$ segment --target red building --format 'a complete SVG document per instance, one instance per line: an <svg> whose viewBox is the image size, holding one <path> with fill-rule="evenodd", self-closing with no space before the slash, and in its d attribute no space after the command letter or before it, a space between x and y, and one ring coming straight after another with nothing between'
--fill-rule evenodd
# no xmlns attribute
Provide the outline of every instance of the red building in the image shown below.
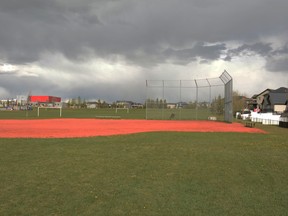
<svg viewBox="0 0 288 216"><path fill-rule="evenodd" d="M36 103L34 102L43 103L54 103L61 102L61 97L49 96L30 96L30 102Z"/></svg>

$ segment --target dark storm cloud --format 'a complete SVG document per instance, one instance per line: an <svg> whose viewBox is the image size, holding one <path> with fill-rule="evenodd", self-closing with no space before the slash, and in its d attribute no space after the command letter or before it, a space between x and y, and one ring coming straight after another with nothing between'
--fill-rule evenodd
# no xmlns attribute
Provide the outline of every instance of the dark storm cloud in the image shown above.
<svg viewBox="0 0 288 216"><path fill-rule="evenodd" d="M256 55L260 56L264 58L266 62L265 65L265 69L271 72L288 72L288 48L287 44L282 47L274 49L271 43L262 43L258 42L260 43L248 44L244 44L234 49L227 50L227 52L226 56L223 60L230 61L234 58L232 57L248 56L252 57Z"/></svg>
<svg viewBox="0 0 288 216"><path fill-rule="evenodd" d="M129 95L127 80L131 83L135 80L145 80L145 75L129 73L129 80L126 75L116 82L110 82L114 76L108 76L111 89L104 89L107 84L99 83L98 77L104 77L108 66L115 67L111 73L117 74L117 64L123 64L125 69L133 71L139 68L149 72L149 76L164 70L156 67L163 64L185 66L191 62L198 64L206 64L222 59L233 62L233 57L237 57L258 55L267 61L266 69L272 71L287 71L287 45L279 46L287 41L288 17L287 12L288 0L244 0L240 1L220 0L113 0L0 0L0 63L12 64L18 67L18 71L1 74L0 86L14 93L22 90L39 89L43 92L61 92L66 95L91 94L91 88L95 92L101 92L110 98L121 91L113 91L113 85L118 82L123 84L117 88ZM108 64L102 67L92 64L87 73L87 67L82 65L91 63L96 59ZM85 79L78 79L79 85L75 86L74 79L70 77L82 74L80 78L94 76L88 84ZM70 82L74 89L68 89L61 84ZM173 66L169 73L166 78L175 77ZM277 46L266 38L271 38L278 42ZM132 92L137 92L137 84ZM54 59L59 56L65 56L61 59ZM24 67L29 67L25 73Z"/></svg>
<svg viewBox="0 0 288 216"><path fill-rule="evenodd" d="M85 35L90 34L89 30L95 25L99 25L101 24L97 16L90 11L89 5L85 6L80 5L70 6L70 4L60 4L53 0L41 1L35 0L11 1L4 0L0 2L0 24L1 28L0 37L0 52L4 52L5 58L11 63L27 63L37 61L40 57L41 53L48 51L54 52L61 52L72 58L82 54L82 49L86 42L86 40L89 46L89 41Z"/></svg>
<svg viewBox="0 0 288 216"><path fill-rule="evenodd" d="M267 70L274 72L285 72L288 76L288 56L286 56L286 57L278 59L279 58L274 58L272 57L268 58L265 66Z"/></svg>
<svg viewBox="0 0 288 216"><path fill-rule="evenodd" d="M40 79L37 77L29 77L29 79L26 77L11 76L7 73L1 76L1 87L5 89L9 89L12 96L13 94L14 96L20 93L28 94L28 92L34 89L39 89L39 91L37 92L41 93L46 91L55 87L51 84L46 85L48 84L47 83L43 85L43 84L45 80ZM10 87L13 86L13 88ZM22 87L25 86L25 88Z"/></svg>
<svg viewBox="0 0 288 216"><path fill-rule="evenodd" d="M272 48L272 44L270 43L264 43L258 42L260 43L248 44L244 44L234 49L227 50L227 53L225 58L223 58L227 61L232 61L233 57L246 56L253 56L257 55L263 57L266 61L265 66L266 70L273 72L288 72L288 48L287 44L282 47L274 49Z"/></svg>
<svg viewBox="0 0 288 216"><path fill-rule="evenodd" d="M265 57L269 56L273 50L273 49L270 43L265 43L257 42L259 43L249 44L244 44L234 49L231 49L227 51L227 55L225 59L225 60L230 61L233 57L237 56L248 56L259 55Z"/></svg>
<svg viewBox="0 0 288 216"><path fill-rule="evenodd" d="M1 8L0 10L5 12L9 13L13 11L34 11L34 9L43 9L51 7L53 7L54 1L48 1L30 0L25 0L21 1L15 0L1 0Z"/></svg>
<svg viewBox="0 0 288 216"><path fill-rule="evenodd" d="M184 64L190 63L192 61L196 61L198 57L199 58L204 61L209 61L216 60L220 59L222 52L226 50L226 48L225 44L207 45L203 43L197 43L194 47L187 49L177 50L170 48L164 51L163 53L166 57L177 60L176 61L176 62L180 62Z"/></svg>
<svg viewBox="0 0 288 216"><path fill-rule="evenodd" d="M288 28L286 10L288 2L283 0L269 1L262 0L233 2L226 0L201 1L197 0L185 0L181 1L171 0L163 1L159 0L151 1L91 1L87 0L81 1L49 0L42 1L36 0L1 0L0 5L0 23L1 27L0 40L0 49L10 61L23 63L37 61L41 53L47 51L54 51L64 53L69 59L80 60L87 55L87 46L97 56L104 56L116 54L125 56L130 60L141 64L147 62L145 59L152 55L156 62L165 60L157 56L163 48L188 51L192 43L201 41L209 43L224 43L231 40L252 40L262 35L272 35L276 32L281 34ZM204 54L205 50L200 49L198 56L204 56L213 59L208 52ZM183 62L188 57L184 53ZM208 47L205 51L211 51Z"/></svg>
<svg viewBox="0 0 288 216"><path fill-rule="evenodd" d="M280 48L273 51L270 56L267 57L265 66L268 71L277 72L286 72L288 75L288 44L285 44L284 46Z"/></svg>
<svg viewBox="0 0 288 216"><path fill-rule="evenodd" d="M273 52L273 55L277 55L288 54L288 44L287 42L284 46L278 49Z"/></svg>

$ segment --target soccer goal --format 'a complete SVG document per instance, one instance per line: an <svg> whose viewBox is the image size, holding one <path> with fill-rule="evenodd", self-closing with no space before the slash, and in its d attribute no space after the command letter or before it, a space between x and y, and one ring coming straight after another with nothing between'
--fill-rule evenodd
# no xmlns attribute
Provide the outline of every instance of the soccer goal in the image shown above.
<svg viewBox="0 0 288 216"><path fill-rule="evenodd" d="M129 113L129 108L123 107L122 108L116 107L116 111L115 112L117 113L122 110L126 111L126 113Z"/></svg>
<svg viewBox="0 0 288 216"><path fill-rule="evenodd" d="M48 109L52 110L50 109L55 110L59 109L59 117L62 117L62 107L41 107L39 106L37 110L37 114L38 118L40 115L40 109L45 109L47 111Z"/></svg>
<svg viewBox="0 0 288 216"><path fill-rule="evenodd" d="M219 77L189 80L146 80L146 119L189 120L220 120L228 122L232 122L233 118L232 103L233 79L226 70Z"/></svg>

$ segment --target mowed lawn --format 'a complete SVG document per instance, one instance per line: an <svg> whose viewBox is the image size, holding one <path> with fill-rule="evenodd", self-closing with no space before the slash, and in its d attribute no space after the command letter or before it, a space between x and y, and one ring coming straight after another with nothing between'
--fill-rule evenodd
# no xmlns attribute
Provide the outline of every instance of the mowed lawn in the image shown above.
<svg viewBox="0 0 288 216"><path fill-rule="evenodd" d="M222 133L211 133L157 132L118 136L71 139L0 139L0 215L135 215L268 215L287 215L288 197L288 132L286 128L280 128L276 126L265 126L257 125L270 133L266 134Z"/></svg>
<svg viewBox="0 0 288 216"><path fill-rule="evenodd" d="M173 120L193 120L197 119L202 120L207 120L209 116L216 116L218 120L223 119L224 115L217 115L213 114L206 109L200 109L196 111L195 109L149 109L147 112L146 109L129 109L128 111L125 109L116 110L115 108L86 109L66 109L68 108L62 110L61 114L61 118L105 118L128 119L170 119L171 114L175 115L174 116ZM0 111L0 119L37 119L56 118L60 117L60 109L49 109L41 108L38 113L37 107L30 111Z"/></svg>

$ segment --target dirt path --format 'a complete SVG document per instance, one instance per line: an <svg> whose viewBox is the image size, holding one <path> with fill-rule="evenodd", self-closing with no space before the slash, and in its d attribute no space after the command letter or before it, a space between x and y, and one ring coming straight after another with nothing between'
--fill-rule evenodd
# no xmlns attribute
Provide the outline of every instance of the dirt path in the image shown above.
<svg viewBox="0 0 288 216"><path fill-rule="evenodd" d="M162 131L205 132L234 132L257 133L266 133L260 129L244 127L241 123L234 123L230 124L221 122L207 121L176 121L142 120L130 120L84 119L42 119L40 120L0 120L0 138L64 138L81 137L106 136L124 134L129 134L143 132Z"/></svg>

